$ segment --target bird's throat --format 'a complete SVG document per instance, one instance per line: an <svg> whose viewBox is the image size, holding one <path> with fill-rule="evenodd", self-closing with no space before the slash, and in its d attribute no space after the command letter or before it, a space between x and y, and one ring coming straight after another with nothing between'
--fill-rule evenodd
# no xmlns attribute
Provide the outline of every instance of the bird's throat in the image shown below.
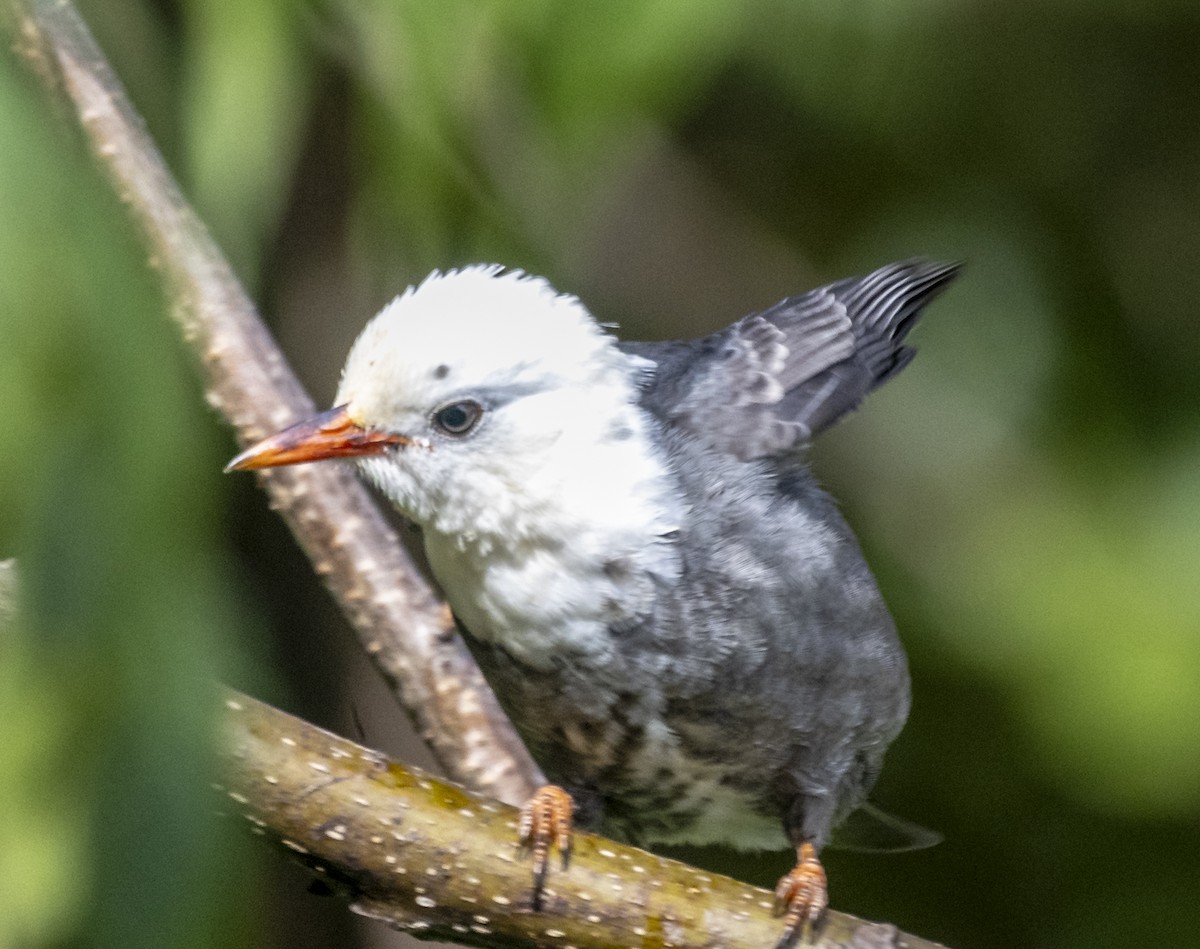
<svg viewBox="0 0 1200 949"><path fill-rule="evenodd" d="M584 456L563 455L561 463L522 484L521 489L490 500L489 508L470 522L434 523L426 526L425 543L431 567L457 615L477 638L498 643L530 665L545 665L558 650L600 648L609 628L627 621L653 596L653 577L670 575L677 570L674 546L663 538L679 527L666 465L643 443L626 439Z"/></svg>

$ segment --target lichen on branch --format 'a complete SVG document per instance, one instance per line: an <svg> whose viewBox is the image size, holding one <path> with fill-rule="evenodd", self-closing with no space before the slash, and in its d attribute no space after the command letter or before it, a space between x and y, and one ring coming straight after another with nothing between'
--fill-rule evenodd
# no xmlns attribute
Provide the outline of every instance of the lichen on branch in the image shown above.
<svg viewBox="0 0 1200 949"><path fill-rule="evenodd" d="M517 810L399 763L242 695L225 694L223 791L232 812L304 865L359 911L418 936L473 945L605 949L633 946L766 949L779 938L772 893L584 832L576 832L570 866L564 870L556 861L548 877L541 911L531 911L531 863L517 846ZM815 946L898 947L926 948L935 945L901 933L893 926L866 922L834 911Z"/></svg>

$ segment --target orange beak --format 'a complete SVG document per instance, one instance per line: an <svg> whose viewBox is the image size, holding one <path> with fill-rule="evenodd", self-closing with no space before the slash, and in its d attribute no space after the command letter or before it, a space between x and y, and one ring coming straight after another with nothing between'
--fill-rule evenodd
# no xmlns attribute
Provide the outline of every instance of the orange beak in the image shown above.
<svg viewBox="0 0 1200 949"><path fill-rule="evenodd" d="M330 459L382 454L390 447L410 444L410 439L400 435L366 429L350 417L347 406L343 405L293 425L253 445L234 458L225 468L225 472L267 468Z"/></svg>

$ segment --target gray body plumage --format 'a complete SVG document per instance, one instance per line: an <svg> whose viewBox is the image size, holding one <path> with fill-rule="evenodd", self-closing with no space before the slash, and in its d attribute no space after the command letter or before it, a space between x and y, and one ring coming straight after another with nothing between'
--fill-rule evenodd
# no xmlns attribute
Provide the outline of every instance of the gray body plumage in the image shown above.
<svg viewBox="0 0 1200 949"><path fill-rule="evenodd" d="M350 349L334 409L295 424L247 449L228 465L238 470L350 457L396 507L421 527L429 564L495 693L548 776L572 793L578 822L637 843L723 843L742 849L795 848L796 864L775 890L785 917L780 947L819 925L828 905L827 877L818 855L837 824L866 801L888 746L907 718L910 700L905 657L891 619L850 529L805 466L806 443L907 364L913 354L903 343L922 307L950 281L958 268L916 261L891 265L781 302L700 340L621 344L600 327L577 298L556 292L545 280L487 264L432 275L382 308ZM543 788L522 812L521 834L534 849L534 908L539 905L549 843L567 848L568 801L560 788ZM928 845L930 834L884 819L891 845Z"/></svg>
<svg viewBox="0 0 1200 949"><path fill-rule="evenodd" d="M593 566L605 593L606 619L582 647L565 638L531 662L499 636L466 628L467 639L506 710L548 776L574 793L582 821L634 842L722 842L745 848L826 843L834 826L865 799L909 708L909 682L904 654L883 600L844 519L807 470L803 446L912 358L903 341L919 311L954 276L955 268L911 261L795 297L698 341L619 344L641 364L638 403L680 513L674 527L655 537L653 555L635 560L617 556Z"/></svg>

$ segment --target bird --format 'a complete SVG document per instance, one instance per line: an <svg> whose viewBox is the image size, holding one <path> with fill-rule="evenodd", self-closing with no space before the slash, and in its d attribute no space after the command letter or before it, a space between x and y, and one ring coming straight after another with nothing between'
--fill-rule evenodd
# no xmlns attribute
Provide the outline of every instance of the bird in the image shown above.
<svg viewBox="0 0 1200 949"><path fill-rule="evenodd" d="M522 836L536 843L535 907L548 849L556 840L566 859L571 822L641 846L724 844L742 850L794 850L797 864L775 891L783 925L780 947L821 926L828 904L828 881L820 856L836 827L867 802L887 748L906 722L911 700L906 656L887 607L846 519L809 469L809 443L913 359L906 338L924 308L957 274L960 266L914 258L796 295L694 340L621 342L573 295L558 292L547 279L488 263L435 272L391 301L368 323L348 354L333 408L252 445L230 462L227 471L345 458L420 530L432 574L444 592L465 640L512 722L550 782L522 812Z"/></svg>

